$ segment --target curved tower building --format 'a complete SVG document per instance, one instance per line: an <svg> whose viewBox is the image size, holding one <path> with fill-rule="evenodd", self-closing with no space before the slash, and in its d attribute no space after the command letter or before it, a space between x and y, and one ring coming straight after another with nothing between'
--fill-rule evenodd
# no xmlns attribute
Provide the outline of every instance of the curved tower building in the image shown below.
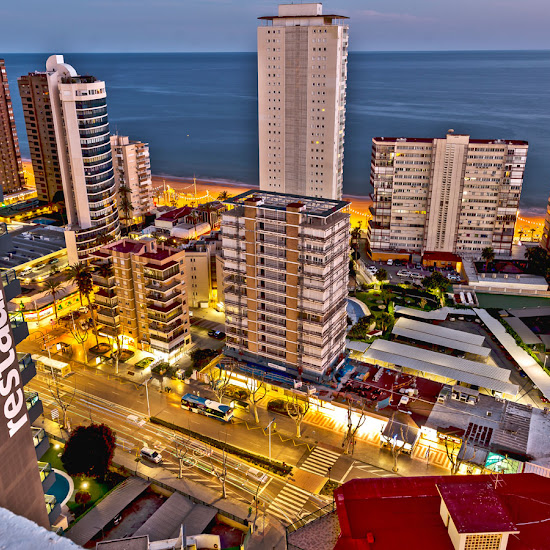
<svg viewBox="0 0 550 550"><path fill-rule="evenodd" d="M79 76L74 68L64 62L63 56L53 55L47 59L46 68L56 140L68 222L65 234L70 264L87 260L91 252L113 239L118 239L120 235L119 219L116 201L116 186L114 177L107 110L105 83L92 76Z"/></svg>

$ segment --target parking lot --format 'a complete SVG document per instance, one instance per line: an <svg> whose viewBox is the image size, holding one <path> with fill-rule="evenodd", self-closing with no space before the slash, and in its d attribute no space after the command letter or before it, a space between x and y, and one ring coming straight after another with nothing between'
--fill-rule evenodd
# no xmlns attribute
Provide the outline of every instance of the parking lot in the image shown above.
<svg viewBox="0 0 550 550"><path fill-rule="evenodd" d="M388 265L386 261L373 261L367 258L363 263L368 267L373 266L379 269L385 269L388 274L388 278L391 283L396 283L411 282L420 284L423 278L430 275L435 271L439 271L446 276L450 276L452 274L456 274L456 271L430 267L431 268L423 267L421 264L407 263L403 261L393 260L393 265ZM450 281L456 284L460 283L460 279ZM403 275L404 271L409 275ZM401 276L397 274L401 272Z"/></svg>

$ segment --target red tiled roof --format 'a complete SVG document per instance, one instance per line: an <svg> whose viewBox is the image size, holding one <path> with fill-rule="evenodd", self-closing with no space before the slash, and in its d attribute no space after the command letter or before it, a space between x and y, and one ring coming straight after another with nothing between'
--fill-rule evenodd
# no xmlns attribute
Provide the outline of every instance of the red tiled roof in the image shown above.
<svg viewBox="0 0 550 550"><path fill-rule="evenodd" d="M110 250L122 253L135 254L139 254L146 245L142 243L136 241L128 240L123 240L109 247Z"/></svg>
<svg viewBox="0 0 550 550"><path fill-rule="evenodd" d="M428 261L443 261L458 262L462 262L461 257L453 253L447 252L434 252L426 251L423 255L423 260Z"/></svg>
<svg viewBox="0 0 550 550"><path fill-rule="evenodd" d="M189 207L182 207L164 213L160 216L159 216L158 220L167 221L174 221L189 214L193 209Z"/></svg>
<svg viewBox="0 0 550 550"><path fill-rule="evenodd" d="M453 546L440 514L441 497L437 486L465 485L465 481L473 486L470 490L475 491L475 485L481 491L494 481L490 475L470 476L438 476L428 477L355 479L338 488L335 493L341 533L336 549L391 550L402 548L409 550L453 550ZM502 476L494 491L500 501L501 507L508 515L510 522L520 530L509 539L507 550L547 550L550 537L550 522L546 521L550 514L550 479L531 474L508 474ZM476 501L465 499L463 506L469 506L470 514L477 514ZM371 532L375 543L367 543L366 538Z"/></svg>
<svg viewBox="0 0 550 550"><path fill-rule="evenodd" d="M172 266L177 265L178 262L174 261L170 261L169 263L163 264L148 263L143 267L147 268L159 270L165 270Z"/></svg>
<svg viewBox="0 0 550 550"><path fill-rule="evenodd" d="M436 484L439 492L459 533L515 532L519 530L512 521L507 510L493 486L490 482L480 483L469 481L462 483L442 483Z"/></svg>
<svg viewBox="0 0 550 550"><path fill-rule="evenodd" d="M143 254L142 253L142 257L149 259L159 260L163 260L168 258L174 255L175 253L173 250L169 249L157 249L157 251L155 252L147 252Z"/></svg>

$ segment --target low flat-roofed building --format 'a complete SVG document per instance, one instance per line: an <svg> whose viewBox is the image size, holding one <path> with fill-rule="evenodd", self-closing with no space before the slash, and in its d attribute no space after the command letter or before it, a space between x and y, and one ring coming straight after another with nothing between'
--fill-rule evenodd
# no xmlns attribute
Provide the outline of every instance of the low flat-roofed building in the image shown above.
<svg viewBox="0 0 550 550"><path fill-rule="evenodd" d="M550 504L550 479L531 474L508 474L496 479L492 476L444 476L355 479L336 489L335 497L341 532L334 550L394 550L400 548L411 550L435 549L440 550L521 550L525 549L542 550L547 548L550 537L550 523L546 521Z"/></svg>
<svg viewBox="0 0 550 550"><path fill-rule="evenodd" d="M374 342L364 354L365 359L373 361L385 366L395 366L415 372L421 372L423 376L428 375L434 376L446 383L453 381L459 382L480 387L492 392L498 392L512 396L518 395L518 387L509 382L510 371L485 363L481 363L423 349L393 341L379 339Z"/></svg>
<svg viewBox="0 0 550 550"><path fill-rule="evenodd" d="M409 340L413 340L451 349L458 350L469 354L486 358L490 355L491 349L487 347L482 347L485 340L483 336L470 333L402 317L397 319L392 332L393 335Z"/></svg>
<svg viewBox="0 0 550 550"><path fill-rule="evenodd" d="M512 316L507 316L505 321L517 334L524 344L530 346L542 344L542 341L520 318Z"/></svg>

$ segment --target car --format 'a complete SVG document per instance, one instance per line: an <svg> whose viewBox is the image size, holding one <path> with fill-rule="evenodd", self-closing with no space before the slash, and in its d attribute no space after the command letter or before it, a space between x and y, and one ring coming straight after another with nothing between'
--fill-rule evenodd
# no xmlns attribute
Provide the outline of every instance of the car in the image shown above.
<svg viewBox="0 0 550 550"><path fill-rule="evenodd" d="M420 263L416 263L415 266L416 269L422 270L422 265Z"/></svg>
<svg viewBox="0 0 550 550"><path fill-rule="evenodd" d="M378 268L377 267L373 265L369 265L367 268L368 271L372 273L376 273L378 270Z"/></svg>
<svg viewBox="0 0 550 550"><path fill-rule="evenodd" d="M59 259L57 258L52 258L48 261L48 265L52 265L58 263L59 261Z"/></svg>
<svg viewBox="0 0 550 550"><path fill-rule="evenodd" d="M412 273L406 270L399 270L397 273L398 276L403 277L411 277Z"/></svg>
<svg viewBox="0 0 550 550"><path fill-rule="evenodd" d="M250 467L246 473L246 477L250 479L254 482L259 484L263 484L266 483L269 478L267 474L260 470Z"/></svg>
<svg viewBox="0 0 550 550"><path fill-rule="evenodd" d="M387 261L387 265L392 266L393 264L393 259L388 259Z"/></svg>
<svg viewBox="0 0 550 550"><path fill-rule="evenodd" d="M414 272L412 272L411 275L412 278L415 279L423 279L424 277L425 276L420 273Z"/></svg>
<svg viewBox="0 0 550 550"><path fill-rule="evenodd" d="M209 336L220 340L224 338L226 336L224 332L215 330L212 330L208 332L208 334Z"/></svg>
<svg viewBox="0 0 550 550"><path fill-rule="evenodd" d="M451 281L456 281L454 282L461 281L461 277L457 275L447 275L447 279L449 279Z"/></svg>
<svg viewBox="0 0 550 550"><path fill-rule="evenodd" d="M27 268L19 273L23 277L27 277L32 274L32 269L28 268Z"/></svg>
<svg viewBox="0 0 550 550"><path fill-rule="evenodd" d="M150 461L156 464L160 463L162 460L162 455L158 452L154 450L147 447L143 447L140 452L140 456L145 459Z"/></svg>

